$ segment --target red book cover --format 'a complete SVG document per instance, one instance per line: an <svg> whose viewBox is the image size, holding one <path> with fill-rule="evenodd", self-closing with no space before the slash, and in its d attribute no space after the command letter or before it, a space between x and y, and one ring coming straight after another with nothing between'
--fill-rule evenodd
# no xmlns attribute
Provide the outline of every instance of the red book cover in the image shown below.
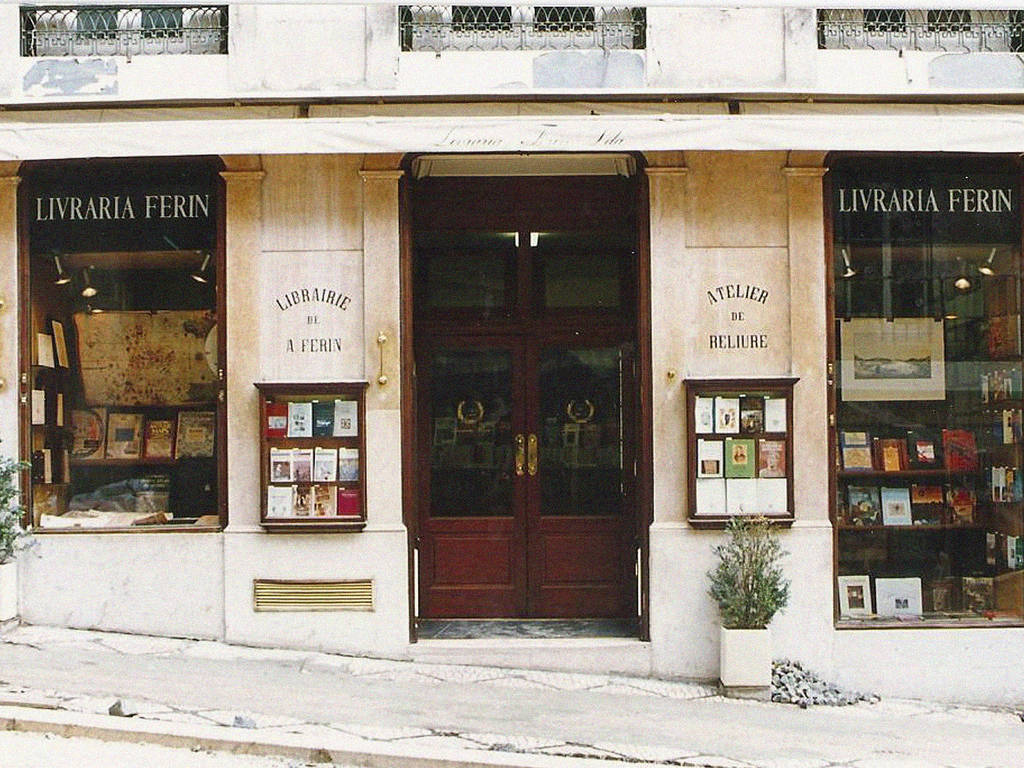
<svg viewBox="0 0 1024 768"><path fill-rule="evenodd" d="M339 488L337 495L337 512L339 516L354 517L361 517L360 491L356 489L345 489Z"/></svg>
<svg viewBox="0 0 1024 768"><path fill-rule="evenodd" d="M946 469L954 471L978 471L978 455L974 433L961 429L943 429L942 438Z"/></svg>
<svg viewBox="0 0 1024 768"><path fill-rule="evenodd" d="M267 437L285 437L287 433L288 415L288 404L284 402L268 402L265 407L267 424L265 425Z"/></svg>

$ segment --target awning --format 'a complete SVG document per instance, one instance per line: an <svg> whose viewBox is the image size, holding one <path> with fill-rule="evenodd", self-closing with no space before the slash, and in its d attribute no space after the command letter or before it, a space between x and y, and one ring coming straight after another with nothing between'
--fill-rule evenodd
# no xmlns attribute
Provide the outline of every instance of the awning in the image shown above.
<svg viewBox="0 0 1024 768"><path fill-rule="evenodd" d="M168 156L240 154L566 152L706 150L917 151L1006 153L1024 151L1024 108L1013 106L957 105L805 105L799 104L743 104L743 114L728 114L724 105L687 105L687 112L671 111L664 105L609 105L609 114L559 114L556 105L548 105L549 114L447 115L428 114L370 115L327 107L313 111L311 117L281 116L278 110L239 117L230 110L148 112L144 109L36 114L24 117L18 112L0 113L0 161L98 157Z"/></svg>

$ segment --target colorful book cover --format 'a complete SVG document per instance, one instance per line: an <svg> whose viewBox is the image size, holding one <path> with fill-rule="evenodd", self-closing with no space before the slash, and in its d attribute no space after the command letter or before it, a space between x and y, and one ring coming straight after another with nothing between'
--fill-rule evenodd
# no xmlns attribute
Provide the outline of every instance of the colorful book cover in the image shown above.
<svg viewBox="0 0 1024 768"><path fill-rule="evenodd" d="M308 516L312 515L313 503L312 485L297 485L293 487L292 510L292 514L296 516Z"/></svg>
<svg viewBox="0 0 1024 768"><path fill-rule="evenodd" d="M697 478L719 478L724 476L724 443L720 440L697 439Z"/></svg>
<svg viewBox="0 0 1024 768"><path fill-rule="evenodd" d="M312 404L312 434L314 437L319 436L333 436L335 402L327 400L328 401L314 401Z"/></svg>
<svg viewBox="0 0 1024 768"><path fill-rule="evenodd" d="M962 429L942 429L942 442L946 468L953 471L973 472L978 470L978 455L975 437L972 432Z"/></svg>
<svg viewBox="0 0 1024 768"><path fill-rule="evenodd" d="M976 500L976 496L974 490L963 487L953 487L948 491L947 498L953 517L953 522L960 524L972 524L974 521L974 513Z"/></svg>
<svg viewBox="0 0 1024 768"><path fill-rule="evenodd" d="M843 469L849 471L869 471L874 469L870 435L863 431L840 431L840 450Z"/></svg>
<svg viewBox="0 0 1024 768"><path fill-rule="evenodd" d="M765 404L764 398L759 396L741 396L739 400L740 416L740 432L748 434L755 434L764 431L765 416L764 412Z"/></svg>
<svg viewBox="0 0 1024 768"><path fill-rule="evenodd" d="M745 439L726 438L725 443L725 477L730 478L754 478L755 472L754 439Z"/></svg>
<svg viewBox="0 0 1024 768"><path fill-rule="evenodd" d="M268 402L265 404L266 426L266 436L275 438L287 436L288 422L288 404L283 402Z"/></svg>
<svg viewBox="0 0 1024 768"><path fill-rule="evenodd" d="M318 446L314 448L313 469L313 480L319 482L332 482L337 479L338 461L338 449L321 447ZM331 423L333 424L333 408Z"/></svg>
<svg viewBox="0 0 1024 768"><path fill-rule="evenodd" d="M357 517L361 516L362 512L360 500L360 493L358 489L351 489L339 488L337 494L337 515L347 517Z"/></svg>
<svg viewBox="0 0 1024 768"><path fill-rule="evenodd" d="M765 478L785 478L787 474L786 459L786 443L782 440L759 439L758 444L758 476Z"/></svg>
<svg viewBox="0 0 1024 768"><path fill-rule="evenodd" d="M174 454L175 421L168 419L152 419L146 421L144 432L144 457L149 458L171 458Z"/></svg>
<svg viewBox="0 0 1024 768"><path fill-rule="evenodd" d="M330 484L319 484L313 486L313 515L319 517L332 517L336 514L337 504L337 486Z"/></svg>
<svg viewBox="0 0 1024 768"><path fill-rule="evenodd" d="M880 491L883 524L889 526L908 526L913 524L909 488L893 488L883 487Z"/></svg>
<svg viewBox="0 0 1024 768"><path fill-rule="evenodd" d="M216 413L212 411L180 411L178 415L177 433L175 444L175 458L200 457L212 457L214 453L216 425Z"/></svg>
<svg viewBox="0 0 1024 768"><path fill-rule="evenodd" d="M911 489L911 504L943 504L943 494L941 486L933 485L912 484Z"/></svg>
<svg viewBox="0 0 1024 768"><path fill-rule="evenodd" d="M880 469L886 472L896 472L907 469L906 452L906 446L902 440L892 439L887 438L877 440L878 463Z"/></svg>
<svg viewBox="0 0 1024 768"><path fill-rule="evenodd" d="M270 472L270 482L273 483L291 482L295 479L293 471L293 449L281 449L271 447L269 452Z"/></svg>
<svg viewBox="0 0 1024 768"><path fill-rule="evenodd" d="M355 448L340 448L338 451L338 469L337 480L343 482L356 482L359 478L359 450Z"/></svg>
<svg viewBox="0 0 1024 768"><path fill-rule="evenodd" d="M715 423L715 432L722 434L734 434L739 433L739 398L714 397Z"/></svg>
<svg viewBox="0 0 1024 768"><path fill-rule="evenodd" d="M292 459L294 480L298 482L310 482L312 479L313 449L310 448L306 449L293 449Z"/></svg>
<svg viewBox="0 0 1024 768"><path fill-rule="evenodd" d="M100 459L104 457L107 412L106 408L93 408L91 409L72 409L71 414L71 420L73 436L71 454L74 459Z"/></svg>
<svg viewBox="0 0 1024 768"><path fill-rule="evenodd" d="M137 413L125 413L115 412L108 415L107 425L106 458L139 458L141 454L142 442L142 415Z"/></svg>
<svg viewBox="0 0 1024 768"><path fill-rule="evenodd" d="M854 486L849 486L847 490L848 498L848 512L851 525L862 526L879 524L881 516L881 506L879 488L872 486L868 487Z"/></svg>

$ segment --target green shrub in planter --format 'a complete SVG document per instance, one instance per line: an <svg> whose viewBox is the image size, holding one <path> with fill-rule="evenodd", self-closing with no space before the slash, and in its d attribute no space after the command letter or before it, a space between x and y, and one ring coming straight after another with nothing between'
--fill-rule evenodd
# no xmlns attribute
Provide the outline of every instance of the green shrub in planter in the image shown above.
<svg viewBox="0 0 1024 768"><path fill-rule="evenodd" d="M28 535L21 523L24 510L20 503L20 491L18 485L18 475L27 466L22 462L17 462L8 457L0 457L0 564L13 560L16 550L25 543L23 539Z"/></svg>
<svg viewBox="0 0 1024 768"><path fill-rule="evenodd" d="M782 575L781 560L786 554L767 520L763 518L733 518L727 525L728 541L714 548L719 564L707 574L711 583L709 593L719 606L723 627L730 629L763 629L788 602L790 582Z"/></svg>

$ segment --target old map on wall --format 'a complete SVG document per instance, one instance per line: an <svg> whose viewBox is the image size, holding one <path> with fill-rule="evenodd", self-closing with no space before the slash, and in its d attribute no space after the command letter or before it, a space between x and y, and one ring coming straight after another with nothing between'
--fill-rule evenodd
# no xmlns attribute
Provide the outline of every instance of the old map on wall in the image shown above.
<svg viewBox="0 0 1024 768"><path fill-rule="evenodd" d="M84 396L87 405L129 406L140 405L185 405L213 401L216 396L216 329L214 313L198 310L190 311L75 313L74 320Z"/></svg>

